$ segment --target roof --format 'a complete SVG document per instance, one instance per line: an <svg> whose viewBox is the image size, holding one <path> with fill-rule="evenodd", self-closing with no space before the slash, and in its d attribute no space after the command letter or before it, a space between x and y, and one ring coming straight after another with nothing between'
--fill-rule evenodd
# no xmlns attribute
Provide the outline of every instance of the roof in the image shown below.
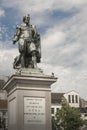
<svg viewBox="0 0 87 130"><path fill-rule="evenodd" d="M0 100L0 110L6 110L7 108L7 100Z"/></svg>
<svg viewBox="0 0 87 130"><path fill-rule="evenodd" d="M67 92L64 94L68 94L73 92L79 95L79 93L74 90Z"/></svg>
<svg viewBox="0 0 87 130"><path fill-rule="evenodd" d="M63 97L64 93L51 93L51 103L56 103L60 104Z"/></svg>

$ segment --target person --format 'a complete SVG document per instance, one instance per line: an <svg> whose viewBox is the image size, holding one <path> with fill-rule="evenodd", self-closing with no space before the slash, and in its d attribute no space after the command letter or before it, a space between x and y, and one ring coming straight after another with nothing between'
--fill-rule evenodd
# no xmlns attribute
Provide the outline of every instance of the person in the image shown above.
<svg viewBox="0 0 87 130"><path fill-rule="evenodd" d="M14 61L14 65L13 63L14 68L17 68L20 63L22 69L23 68L37 68L37 63L41 62L40 61L41 55L40 37L40 35L38 33L35 25L30 25L30 16L29 14L23 17L23 23L19 26L18 24L16 28L16 33L14 35L13 43L14 45L17 41L18 43L18 44L20 55L15 58Z"/></svg>

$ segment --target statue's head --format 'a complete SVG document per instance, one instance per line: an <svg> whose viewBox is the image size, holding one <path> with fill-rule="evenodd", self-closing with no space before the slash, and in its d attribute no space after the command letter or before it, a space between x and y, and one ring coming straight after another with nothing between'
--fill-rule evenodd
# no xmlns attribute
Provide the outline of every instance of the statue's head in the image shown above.
<svg viewBox="0 0 87 130"><path fill-rule="evenodd" d="M23 22L28 23L29 23L30 19L30 15L28 14L24 16L23 17Z"/></svg>

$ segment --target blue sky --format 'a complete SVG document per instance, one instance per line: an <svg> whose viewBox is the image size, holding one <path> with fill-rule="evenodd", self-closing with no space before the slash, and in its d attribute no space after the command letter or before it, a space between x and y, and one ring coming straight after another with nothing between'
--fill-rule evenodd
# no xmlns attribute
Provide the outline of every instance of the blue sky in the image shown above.
<svg viewBox="0 0 87 130"><path fill-rule="evenodd" d="M21 23L22 21L22 17L28 13L30 14L31 18L31 24L35 24L41 36L41 44L42 54L41 63L37 65L44 70L44 73L51 75L52 72L54 72L55 76L58 77L58 81L53 85L52 86L52 91L55 92L66 92L74 90L80 93L81 97L82 97L87 99L87 0L43 0L14 0L16 1L8 0L0 0L0 60L0 76L2 77L10 75L14 73L15 73L12 66L13 62L15 56L17 56L19 52L18 53L17 43L16 45L12 45L12 41L16 26L16 25Z"/></svg>

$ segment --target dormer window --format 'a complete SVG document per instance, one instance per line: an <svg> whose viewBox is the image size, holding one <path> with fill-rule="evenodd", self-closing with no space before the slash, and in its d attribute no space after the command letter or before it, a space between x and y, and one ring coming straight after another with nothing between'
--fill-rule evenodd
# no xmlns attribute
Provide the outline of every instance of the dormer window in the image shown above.
<svg viewBox="0 0 87 130"><path fill-rule="evenodd" d="M78 96L76 94L75 99L76 97L76 103L78 103Z"/></svg>
<svg viewBox="0 0 87 130"><path fill-rule="evenodd" d="M74 103L74 95L72 95L72 103Z"/></svg>
<svg viewBox="0 0 87 130"><path fill-rule="evenodd" d="M68 102L71 103L71 97L72 96L68 95Z"/></svg>

